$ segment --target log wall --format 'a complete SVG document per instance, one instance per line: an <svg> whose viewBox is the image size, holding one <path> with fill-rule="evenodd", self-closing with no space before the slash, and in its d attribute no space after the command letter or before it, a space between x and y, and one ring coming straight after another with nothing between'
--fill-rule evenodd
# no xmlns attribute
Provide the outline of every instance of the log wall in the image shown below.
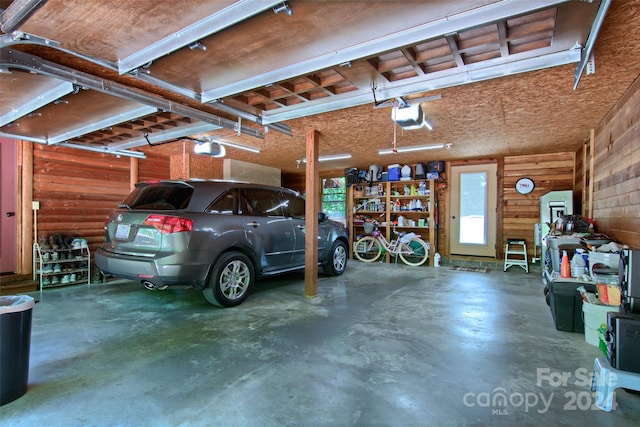
<svg viewBox="0 0 640 427"><path fill-rule="evenodd" d="M137 163L137 180L160 179L168 178L169 170L169 159L165 156L147 154L147 159L119 158L109 155L61 147L56 147L33 144L33 200L40 202L40 208L37 213L37 236L48 236L54 233L84 238L88 241L93 251L103 241L104 233L104 222L107 215L131 190L131 165Z"/></svg>

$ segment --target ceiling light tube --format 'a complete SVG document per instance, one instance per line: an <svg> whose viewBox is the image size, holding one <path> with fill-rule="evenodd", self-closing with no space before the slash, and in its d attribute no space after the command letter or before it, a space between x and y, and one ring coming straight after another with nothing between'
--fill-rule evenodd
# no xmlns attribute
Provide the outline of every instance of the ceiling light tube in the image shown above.
<svg viewBox="0 0 640 427"><path fill-rule="evenodd" d="M103 147L87 146L79 144L71 143L56 144L61 147L67 147L100 153L105 154L115 155L117 157L125 156L126 157L132 157L142 159L146 158L145 154L142 152L127 150L111 150L107 147Z"/></svg>
<svg viewBox="0 0 640 427"><path fill-rule="evenodd" d="M348 159L352 157L352 154L339 154L335 155L331 155L323 156L318 157L318 162L329 161L345 159ZM296 162L301 163L306 163L306 158L302 158L304 159L300 159Z"/></svg>
<svg viewBox="0 0 640 427"><path fill-rule="evenodd" d="M454 145L451 143L444 143L442 144L437 144L418 146L400 147L402 148L392 149L393 148L379 150L379 155L391 154L411 152L445 148L448 149Z"/></svg>
<svg viewBox="0 0 640 427"><path fill-rule="evenodd" d="M260 153L260 149L253 147L225 141L214 138L208 138L209 141L218 143L219 144L238 149L248 151L253 153L258 154Z"/></svg>

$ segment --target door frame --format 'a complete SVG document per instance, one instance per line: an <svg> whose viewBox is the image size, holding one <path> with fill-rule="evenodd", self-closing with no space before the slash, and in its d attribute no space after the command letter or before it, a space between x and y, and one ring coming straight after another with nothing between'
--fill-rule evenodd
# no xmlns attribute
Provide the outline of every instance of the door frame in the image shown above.
<svg viewBox="0 0 640 427"><path fill-rule="evenodd" d="M449 240L448 238L449 254L455 256L472 256L495 258L501 256L498 244L501 234L501 204L502 194L500 190L502 183L500 170L502 170L500 161L487 159L486 161L469 163L452 163L449 168L448 174L450 183L449 201L447 211ZM454 178L454 171L457 169L461 171L467 170L472 171L476 169L486 169L489 168L490 176L493 168L495 168L495 176L491 176L489 182L493 181L494 187L494 194L495 200L488 200L487 215L491 212L491 204L495 204L495 212L493 212L493 232L490 223L488 232L487 251L473 251L463 252L454 246L453 240L457 235L456 228L458 225L458 219L453 220L454 212L454 208L456 204L454 199L457 197L456 182ZM455 215L459 215L456 211ZM492 237L495 241L491 241Z"/></svg>

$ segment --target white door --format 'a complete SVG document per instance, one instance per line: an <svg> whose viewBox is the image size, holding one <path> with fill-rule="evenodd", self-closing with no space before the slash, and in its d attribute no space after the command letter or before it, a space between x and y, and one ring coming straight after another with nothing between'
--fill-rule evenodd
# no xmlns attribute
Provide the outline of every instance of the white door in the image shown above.
<svg viewBox="0 0 640 427"><path fill-rule="evenodd" d="M450 183L451 187L450 212L451 217L450 244L451 254L476 256L496 257L496 251L497 168L496 163L487 164L452 166Z"/></svg>

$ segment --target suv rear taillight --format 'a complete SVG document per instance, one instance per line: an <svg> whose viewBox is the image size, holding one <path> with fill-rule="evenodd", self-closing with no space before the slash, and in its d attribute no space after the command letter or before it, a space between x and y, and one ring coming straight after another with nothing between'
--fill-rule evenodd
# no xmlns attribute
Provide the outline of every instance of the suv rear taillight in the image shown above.
<svg viewBox="0 0 640 427"><path fill-rule="evenodd" d="M168 234L182 232L191 231L193 222L192 220L178 217L163 215L154 214L150 215L144 220L143 225L152 226L163 234Z"/></svg>

